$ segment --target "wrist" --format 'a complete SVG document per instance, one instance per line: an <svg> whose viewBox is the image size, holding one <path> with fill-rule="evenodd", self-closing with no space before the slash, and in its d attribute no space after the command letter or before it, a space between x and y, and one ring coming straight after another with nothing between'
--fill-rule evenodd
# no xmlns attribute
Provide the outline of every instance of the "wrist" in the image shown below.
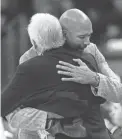
<svg viewBox="0 0 122 139"><path fill-rule="evenodd" d="M93 75L93 79L91 85L94 87L98 87L99 86L100 78L99 74L96 72L94 72Z"/></svg>

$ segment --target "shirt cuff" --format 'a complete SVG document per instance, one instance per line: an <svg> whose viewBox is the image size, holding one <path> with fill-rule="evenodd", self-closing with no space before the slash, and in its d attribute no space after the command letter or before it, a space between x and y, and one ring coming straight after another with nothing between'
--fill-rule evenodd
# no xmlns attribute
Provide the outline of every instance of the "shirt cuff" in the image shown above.
<svg viewBox="0 0 122 139"><path fill-rule="evenodd" d="M98 73L98 74L100 78L99 87L98 85L97 90L96 92L96 88L93 87L91 88L93 93L95 96L99 96L106 99L106 100L111 101L116 103L120 103L122 95L121 96L121 92L122 84L118 81L119 80L111 77L108 77L102 74Z"/></svg>
<svg viewBox="0 0 122 139"><path fill-rule="evenodd" d="M96 96L99 96L105 98L106 96L105 92L104 94L102 90L102 89L104 85L105 80L106 82L105 76L99 73L96 73L99 75L100 79L99 85L96 87L91 86L92 93Z"/></svg>
<svg viewBox="0 0 122 139"><path fill-rule="evenodd" d="M98 87L95 87L91 86L91 90L94 95L97 96L98 96L97 94L98 90Z"/></svg>

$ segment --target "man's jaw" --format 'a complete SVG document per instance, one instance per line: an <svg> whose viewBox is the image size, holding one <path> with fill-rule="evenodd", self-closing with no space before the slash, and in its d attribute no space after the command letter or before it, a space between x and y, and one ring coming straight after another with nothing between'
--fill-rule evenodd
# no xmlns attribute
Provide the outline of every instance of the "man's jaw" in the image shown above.
<svg viewBox="0 0 122 139"><path fill-rule="evenodd" d="M83 51L88 45L84 45L85 46L78 48Z"/></svg>

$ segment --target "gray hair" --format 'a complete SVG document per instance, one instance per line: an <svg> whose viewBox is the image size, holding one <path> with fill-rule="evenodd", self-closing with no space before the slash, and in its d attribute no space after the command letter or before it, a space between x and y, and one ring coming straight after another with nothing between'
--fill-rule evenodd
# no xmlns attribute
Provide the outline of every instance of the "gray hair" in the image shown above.
<svg viewBox="0 0 122 139"><path fill-rule="evenodd" d="M40 52L41 55L44 51L54 48L57 48L63 45L65 41L64 36L63 38L62 28L60 24L58 19L55 17L47 13L38 13L34 15L33 15L30 21L30 24L28 26L28 33L32 44L34 45L34 41L35 42Z"/></svg>

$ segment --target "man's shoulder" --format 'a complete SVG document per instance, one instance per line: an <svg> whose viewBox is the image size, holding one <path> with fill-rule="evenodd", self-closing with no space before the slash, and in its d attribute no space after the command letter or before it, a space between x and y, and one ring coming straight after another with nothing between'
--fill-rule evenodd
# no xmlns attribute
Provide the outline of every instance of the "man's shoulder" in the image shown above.
<svg viewBox="0 0 122 139"><path fill-rule="evenodd" d="M49 61L51 58L50 59L46 56L40 55L42 56L36 56L28 60L20 65L18 66L25 68L30 68L37 67L42 65L42 66L46 64L47 63L49 63Z"/></svg>
<svg viewBox="0 0 122 139"><path fill-rule="evenodd" d="M23 62L19 65L18 64L18 68L27 69L28 68L32 68L34 64L35 65L40 61L38 60L39 58L37 55L36 57L29 59Z"/></svg>
<svg viewBox="0 0 122 139"><path fill-rule="evenodd" d="M28 61L21 63L23 64L18 65L16 72L18 74L30 74L34 72L35 74L35 71L38 67L39 63L38 65L39 62L37 60L33 60L36 58L33 59L33 58L29 60L26 60Z"/></svg>
<svg viewBox="0 0 122 139"><path fill-rule="evenodd" d="M46 73L47 74L50 70L55 69L56 69L56 63L53 58L52 60L50 56L50 58L46 56L37 56L19 65L18 69L18 73L24 73L25 75L36 76L42 75Z"/></svg>

